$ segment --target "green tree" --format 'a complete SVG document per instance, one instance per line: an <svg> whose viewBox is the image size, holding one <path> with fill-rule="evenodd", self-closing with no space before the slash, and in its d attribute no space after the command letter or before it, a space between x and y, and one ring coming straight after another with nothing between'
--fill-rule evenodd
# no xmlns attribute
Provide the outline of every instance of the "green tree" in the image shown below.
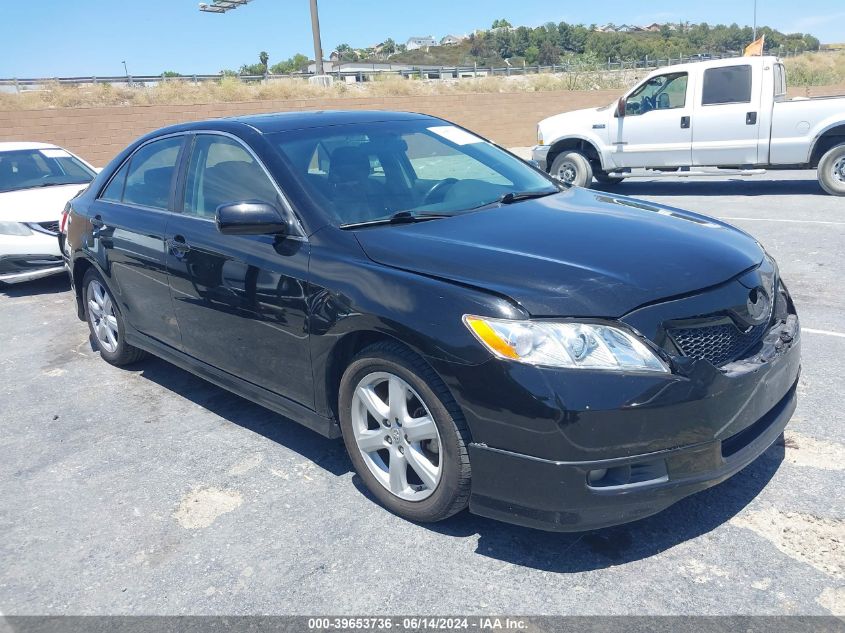
<svg viewBox="0 0 845 633"><path fill-rule="evenodd" d="M383 55L389 56L397 52L397 47L396 42L391 38L389 38L384 41L382 49Z"/></svg>
<svg viewBox="0 0 845 633"><path fill-rule="evenodd" d="M259 62L261 66L262 66L264 70L265 75L268 69L269 59L269 54L265 51L261 51L259 55Z"/></svg>
<svg viewBox="0 0 845 633"><path fill-rule="evenodd" d="M491 29L505 28L511 28L512 26L508 20L504 19L498 19L493 22Z"/></svg>
<svg viewBox="0 0 845 633"><path fill-rule="evenodd" d="M309 58L301 53L298 53L293 56L274 65L269 70L274 74L288 74L300 72L307 68L309 62Z"/></svg>
<svg viewBox="0 0 845 633"><path fill-rule="evenodd" d="M559 47L549 40L546 40L541 46L539 51L538 60L537 60L540 65L551 65L559 63L560 59L560 51Z"/></svg>
<svg viewBox="0 0 845 633"><path fill-rule="evenodd" d="M162 77L167 78L176 78L181 77L183 76L179 73L174 71L165 71L162 73Z"/></svg>

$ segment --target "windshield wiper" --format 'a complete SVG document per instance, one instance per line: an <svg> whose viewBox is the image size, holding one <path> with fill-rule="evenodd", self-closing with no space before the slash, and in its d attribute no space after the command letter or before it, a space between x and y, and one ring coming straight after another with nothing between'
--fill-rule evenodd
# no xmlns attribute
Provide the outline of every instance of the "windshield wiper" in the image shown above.
<svg viewBox="0 0 845 633"><path fill-rule="evenodd" d="M500 196L494 203L511 204L524 200L540 198L559 193L559 190L554 190L552 191L537 191L509 192Z"/></svg>
<svg viewBox="0 0 845 633"><path fill-rule="evenodd" d="M350 223L340 225L340 229L352 229L393 224L411 224L431 220L451 217L451 214L415 214L409 211L400 211L388 217L364 222Z"/></svg>

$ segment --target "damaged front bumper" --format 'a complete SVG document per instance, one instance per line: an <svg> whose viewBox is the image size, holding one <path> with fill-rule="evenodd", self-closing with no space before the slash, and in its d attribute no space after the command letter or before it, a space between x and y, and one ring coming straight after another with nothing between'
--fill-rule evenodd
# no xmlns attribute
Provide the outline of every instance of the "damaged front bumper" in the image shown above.
<svg viewBox="0 0 845 633"><path fill-rule="evenodd" d="M800 326L793 311L766 332L758 349L744 359L718 368L703 360L683 364L670 375L621 374L580 370L546 369L492 361L479 368L453 368L461 387L455 390L473 436L469 451L473 474L470 510L474 513L512 523L553 531L578 531L620 524L652 515L691 494L720 483L753 461L779 438L795 408L800 364Z"/></svg>

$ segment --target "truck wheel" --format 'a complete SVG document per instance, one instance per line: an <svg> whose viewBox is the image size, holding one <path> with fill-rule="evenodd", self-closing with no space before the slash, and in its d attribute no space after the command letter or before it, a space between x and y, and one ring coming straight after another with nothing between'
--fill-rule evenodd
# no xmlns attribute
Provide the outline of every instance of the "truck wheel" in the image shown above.
<svg viewBox="0 0 845 633"><path fill-rule="evenodd" d="M615 185L621 183L626 179L623 177L612 177L607 175L603 173L594 173L594 177L597 182L601 184L608 185Z"/></svg>
<svg viewBox="0 0 845 633"><path fill-rule="evenodd" d="M823 189L831 195L845 196L845 144L841 144L829 150L822 158L818 166L818 179Z"/></svg>
<svg viewBox="0 0 845 633"><path fill-rule="evenodd" d="M551 175L564 183L581 187L589 187L593 179L593 170L588 159L582 153L575 151L559 154L554 160L550 172Z"/></svg>

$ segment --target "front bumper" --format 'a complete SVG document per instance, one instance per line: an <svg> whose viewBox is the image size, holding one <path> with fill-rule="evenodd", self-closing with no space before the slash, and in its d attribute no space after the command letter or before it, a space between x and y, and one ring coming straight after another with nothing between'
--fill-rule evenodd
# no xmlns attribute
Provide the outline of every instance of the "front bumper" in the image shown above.
<svg viewBox="0 0 845 633"><path fill-rule="evenodd" d="M550 147L545 145L540 145L532 147L531 158L537 165L541 169L546 172L550 171L547 158Z"/></svg>
<svg viewBox="0 0 845 633"><path fill-rule="evenodd" d="M56 235L35 231L30 235L20 236L0 235L0 281L7 283L23 282L61 273L64 269L58 242Z"/></svg>
<svg viewBox="0 0 845 633"><path fill-rule="evenodd" d="M15 283L33 280L61 273L65 270L62 257L52 254L28 254L26 255L10 255L0 256L0 282L9 283Z"/></svg>
<svg viewBox="0 0 845 633"><path fill-rule="evenodd" d="M765 354L741 367L719 370L703 360L682 373L655 376L544 369L495 361L472 367L434 367L446 380L463 411L473 437L469 450L472 473L471 512L507 522L554 531L581 531L629 522L658 512L689 495L722 482L757 458L780 436L794 410L800 365L800 331L794 315L788 322L771 328Z"/></svg>

